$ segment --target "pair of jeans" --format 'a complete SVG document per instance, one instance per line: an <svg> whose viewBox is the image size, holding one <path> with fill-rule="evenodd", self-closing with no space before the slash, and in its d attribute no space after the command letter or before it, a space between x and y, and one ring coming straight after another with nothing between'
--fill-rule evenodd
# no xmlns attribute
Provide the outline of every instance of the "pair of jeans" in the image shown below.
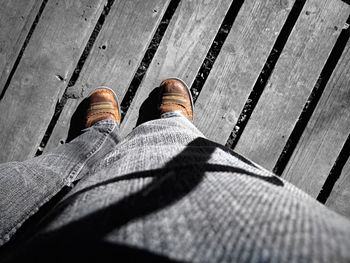
<svg viewBox="0 0 350 263"><path fill-rule="evenodd" d="M2 244L8 241L21 225L65 186L72 187L38 222L31 222L30 230L3 255L5 261L19 261L31 259L39 261L96 260L120 259L180 262L184 261L203 262L350 262L350 221L332 211L292 185L225 147L209 140L186 118L179 116L144 122L121 140L118 126L112 121L102 121L87 129L76 139L36 158L21 162L8 163L0 165L0 236Z"/></svg>

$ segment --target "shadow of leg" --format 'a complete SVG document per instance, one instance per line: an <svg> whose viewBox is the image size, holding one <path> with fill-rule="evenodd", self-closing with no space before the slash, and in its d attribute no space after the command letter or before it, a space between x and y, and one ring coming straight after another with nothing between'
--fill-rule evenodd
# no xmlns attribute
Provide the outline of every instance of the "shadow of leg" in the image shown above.
<svg viewBox="0 0 350 263"><path fill-rule="evenodd" d="M137 126L145 122L159 118L159 109L158 111L159 104L158 106L159 100L159 87L154 88L148 97L142 104L139 111L139 115L136 126Z"/></svg>
<svg viewBox="0 0 350 263"><path fill-rule="evenodd" d="M68 142L72 141L72 140L81 134L81 132L85 127L85 118L88 105L88 100L85 98L78 106L76 110L71 119L70 126L68 134L67 141Z"/></svg>

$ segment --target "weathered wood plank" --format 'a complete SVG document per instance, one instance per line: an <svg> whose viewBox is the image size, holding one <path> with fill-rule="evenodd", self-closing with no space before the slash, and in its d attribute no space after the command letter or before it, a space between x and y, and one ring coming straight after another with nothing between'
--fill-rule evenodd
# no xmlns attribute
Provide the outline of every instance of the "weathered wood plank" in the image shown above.
<svg viewBox="0 0 350 263"><path fill-rule="evenodd" d="M106 0L85 0L75 1L49 1L46 6L38 23L3 99L0 104L0 123L1 127L0 134L0 162L15 160L21 160L33 156L52 116L56 103L67 85L66 80L70 77L79 58L103 9Z"/></svg>
<svg viewBox="0 0 350 263"><path fill-rule="evenodd" d="M129 108L121 127L121 132L123 136L129 133L136 125L141 105L153 89L158 86L162 79L173 76L181 78L190 85L194 80L199 69L222 22L231 4L232 0L224 0L219 4L215 1L201 1L182 1L179 6L174 15L163 38L155 56Z"/></svg>
<svg viewBox="0 0 350 263"><path fill-rule="evenodd" d="M346 140L350 130L350 43L349 41L329 81L311 118L308 123L304 132L293 154L282 175L282 177L299 187L315 198L320 191L331 170L334 163L341 150L343 145Z"/></svg>
<svg viewBox="0 0 350 263"><path fill-rule="evenodd" d="M343 168L341 175L335 184L333 188L331 193L326 202L326 206L350 219L350 161L349 159Z"/></svg>
<svg viewBox="0 0 350 263"><path fill-rule="evenodd" d="M20 51L28 34L32 24L39 10L42 0L30 0L26 1L18 0L7 0L1 2L0 9L0 94L2 93L3 89Z"/></svg>
<svg viewBox="0 0 350 263"><path fill-rule="evenodd" d="M350 6L341 1L335 0L308 0L305 5L299 18L277 63L274 71L235 149L238 152L258 163L269 170L273 168L297 120L308 97L318 78L323 67L350 12Z"/></svg>
<svg viewBox="0 0 350 263"><path fill-rule="evenodd" d="M77 95L78 99L69 99L63 110L47 145L44 151L48 151L60 144L60 140L65 141L67 137L71 118L77 107L83 98L79 98L83 93L83 97L93 89L101 85L113 88L119 98L120 102L127 90L148 46L167 7L170 1L158 0L147 1L141 0L135 1L119 1L115 2L103 26L87 59L76 83L69 92Z"/></svg>
<svg viewBox="0 0 350 263"><path fill-rule="evenodd" d="M260 73L278 35L295 1L271 1L247 0L243 5L236 19L217 59L196 102L194 123L207 137L219 143L224 144L227 140L252 89Z"/></svg>

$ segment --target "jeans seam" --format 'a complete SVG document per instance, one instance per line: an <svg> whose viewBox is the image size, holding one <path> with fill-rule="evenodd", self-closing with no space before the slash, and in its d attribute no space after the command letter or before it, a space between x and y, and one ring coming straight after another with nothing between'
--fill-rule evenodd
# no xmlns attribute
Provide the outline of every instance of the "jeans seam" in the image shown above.
<svg viewBox="0 0 350 263"><path fill-rule="evenodd" d="M83 162L79 162L72 170L66 178L65 181L65 185L70 186L71 186L75 179L80 173L88 161L101 149L103 145L106 141L108 137L115 129L117 125L112 126L114 127L109 127L106 134L104 134L102 138L95 143L95 144L89 153L85 156L85 160Z"/></svg>

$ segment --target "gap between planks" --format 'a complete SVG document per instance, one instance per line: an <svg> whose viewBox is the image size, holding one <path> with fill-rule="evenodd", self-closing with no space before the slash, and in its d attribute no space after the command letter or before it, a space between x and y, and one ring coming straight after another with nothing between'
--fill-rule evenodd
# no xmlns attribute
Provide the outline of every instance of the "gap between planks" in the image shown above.
<svg viewBox="0 0 350 263"><path fill-rule="evenodd" d="M47 1L37 0L29 0L24 2L21 0L8 1L0 7L0 41L1 45L0 50L0 100L2 99L15 70L21 58L34 29L40 18L42 12L45 7Z"/></svg>
<svg viewBox="0 0 350 263"><path fill-rule="evenodd" d="M96 1L84 0L85 1L67 2L61 1L57 2L49 1L46 6L25 50L6 92L0 104L0 121L2 128L0 132L0 145L2 149L0 156L0 162L15 160L20 161L33 156L39 144L52 117L55 105L66 87L66 81L72 74L75 66L102 11L105 1L101 0ZM56 74L63 76L62 80L57 79ZM79 34L75 33L79 30Z"/></svg>
<svg viewBox="0 0 350 263"><path fill-rule="evenodd" d="M224 0L219 5L214 1L196 3L182 0L171 21L153 60L132 102L121 126L121 136L124 137L135 127L138 122L139 114L147 103L146 99L151 98L152 93L163 79L174 76L183 79L187 84L191 85L195 79L196 74L199 70L204 59L230 7L235 1Z"/></svg>
<svg viewBox="0 0 350 263"><path fill-rule="evenodd" d="M326 205L333 210L345 216L350 220L350 208L349 204L350 196L350 161L349 157L350 149L350 133L347 140L337 161L335 166L332 168L335 168L333 172L335 176L339 176L336 181L332 187L330 194L326 202Z"/></svg>
<svg viewBox="0 0 350 263"><path fill-rule="evenodd" d="M277 63L274 71L235 149L238 152L258 163L269 170L273 168L303 108L304 104L316 82L327 59L337 39L349 13L349 6L344 3L337 0L312 0L307 1L299 18Z"/></svg>
<svg viewBox="0 0 350 263"><path fill-rule="evenodd" d="M99 86L107 86L113 89L116 93L119 100L124 97L137 69L168 6L170 1L156 0L148 1L139 0L130 2L116 1L110 11L89 55L86 60L79 77L74 86L66 91L71 94L76 94L77 99L68 99L44 151L49 151L66 140L73 125L72 120L73 115L76 111L78 106L90 91ZM138 14L136 17L135 12Z"/></svg>
<svg viewBox="0 0 350 263"><path fill-rule="evenodd" d="M266 60L272 49L276 40L292 9L296 1L286 1L282 2L270 1L258 1L251 0L245 1L214 65L200 95L196 103L196 107L195 124L208 138L222 144L226 142L230 135L240 114L241 110L258 78Z"/></svg>
<svg viewBox="0 0 350 263"><path fill-rule="evenodd" d="M349 90L350 84L350 42L348 42L336 67L333 72L317 105L296 147L286 168L282 174L283 179L284 178L316 198L330 173L335 162L349 134L350 120L350 108L349 104L350 96Z"/></svg>

